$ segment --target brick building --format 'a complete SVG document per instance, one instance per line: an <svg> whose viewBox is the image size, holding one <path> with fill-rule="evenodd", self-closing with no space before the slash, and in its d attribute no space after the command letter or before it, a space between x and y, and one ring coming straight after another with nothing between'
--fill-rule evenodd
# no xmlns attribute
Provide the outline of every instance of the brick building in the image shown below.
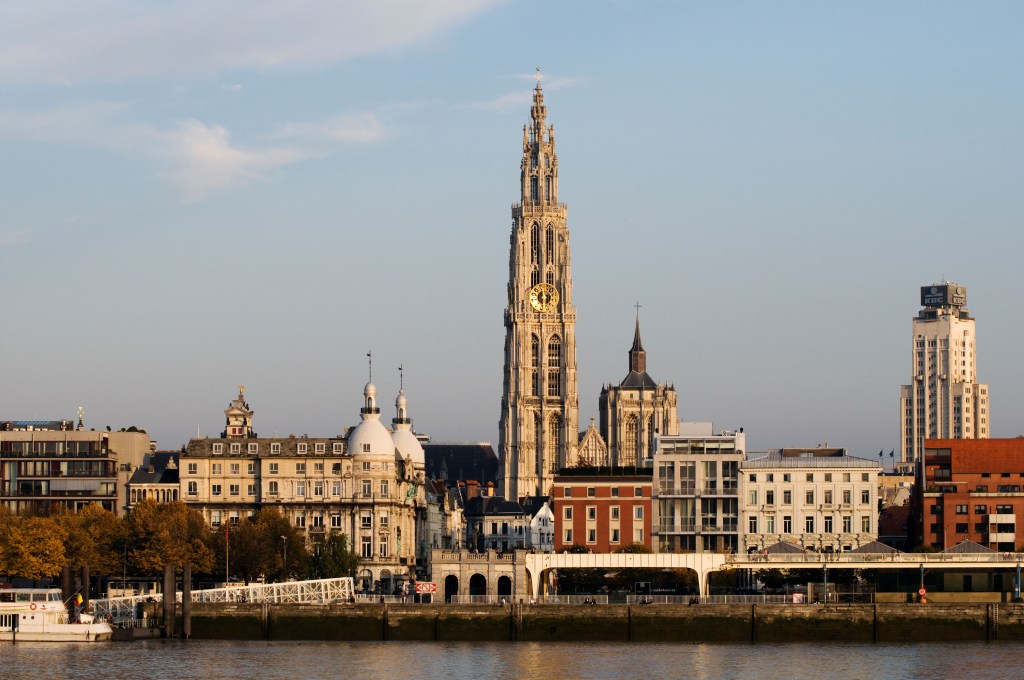
<svg viewBox="0 0 1024 680"><path fill-rule="evenodd" d="M1024 438L1009 439L925 439L924 492L917 494L917 535L921 544L945 549L967 539L996 550L1013 552L1024 545L1024 538L1018 536L1017 528L1024 520Z"/></svg>
<svg viewBox="0 0 1024 680"><path fill-rule="evenodd" d="M626 475L571 475L564 472L554 479L555 551L568 549L575 545L584 547L596 553L612 552L632 543L640 543L651 549L652 478L650 474Z"/></svg>

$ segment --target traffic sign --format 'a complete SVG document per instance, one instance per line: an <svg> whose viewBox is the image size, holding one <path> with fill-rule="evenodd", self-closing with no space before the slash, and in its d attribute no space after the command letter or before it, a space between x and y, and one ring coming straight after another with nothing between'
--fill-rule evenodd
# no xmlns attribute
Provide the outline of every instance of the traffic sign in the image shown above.
<svg viewBox="0 0 1024 680"><path fill-rule="evenodd" d="M437 590L437 584L433 582L416 582L416 594L436 594Z"/></svg>
<svg viewBox="0 0 1024 680"><path fill-rule="evenodd" d="M918 592L919 595L921 596L925 596L927 591L926 590L924 587L921 587Z"/></svg>

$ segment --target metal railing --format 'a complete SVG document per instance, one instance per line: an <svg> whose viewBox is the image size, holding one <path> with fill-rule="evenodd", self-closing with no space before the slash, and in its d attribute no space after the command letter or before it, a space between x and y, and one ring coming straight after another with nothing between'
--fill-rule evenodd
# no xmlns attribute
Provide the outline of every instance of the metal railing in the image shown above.
<svg viewBox="0 0 1024 680"><path fill-rule="evenodd" d="M811 565L818 565L835 563L846 564L866 564L888 562L913 564L956 563L1004 563L1024 561L1024 553L902 553L894 550L890 553L787 553L771 554L725 555L726 564L735 565L785 563L803 563Z"/></svg>

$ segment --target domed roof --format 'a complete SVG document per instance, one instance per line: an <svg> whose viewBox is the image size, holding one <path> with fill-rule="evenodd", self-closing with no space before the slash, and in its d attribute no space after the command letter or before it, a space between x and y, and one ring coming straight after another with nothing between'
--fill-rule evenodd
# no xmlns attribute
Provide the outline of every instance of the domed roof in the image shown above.
<svg viewBox="0 0 1024 680"><path fill-rule="evenodd" d="M379 421L380 415L379 410L376 406L376 388L371 381L364 387L364 406L361 410L362 421L353 429L348 438L349 450L356 460L369 457L394 459L395 453L395 443L386 427Z"/></svg>
<svg viewBox="0 0 1024 680"><path fill-rule="evenodd" d="M412 424L407 411L407 401L404 390L400 390L395 403L396 407L396 416L392 421L394 430L392 436L394 443L399 455L404 459L410 458L414 466L421 469L425 467L425 454L422 446L412 431Z"/></svg>

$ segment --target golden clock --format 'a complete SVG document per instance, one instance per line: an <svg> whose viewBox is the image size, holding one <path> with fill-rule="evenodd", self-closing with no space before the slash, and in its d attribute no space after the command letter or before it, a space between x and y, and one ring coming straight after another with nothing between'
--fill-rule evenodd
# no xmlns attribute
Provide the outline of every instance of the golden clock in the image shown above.
<svg viewBox="0 0 1024 680"><path fill-rule="evenodd" d="M531 305L536 311L543 312L547 312L553 310L557 306L559 299L559 295L557 289L552 285L548 283L539 283L532 288L529 296Z"/></svg>

